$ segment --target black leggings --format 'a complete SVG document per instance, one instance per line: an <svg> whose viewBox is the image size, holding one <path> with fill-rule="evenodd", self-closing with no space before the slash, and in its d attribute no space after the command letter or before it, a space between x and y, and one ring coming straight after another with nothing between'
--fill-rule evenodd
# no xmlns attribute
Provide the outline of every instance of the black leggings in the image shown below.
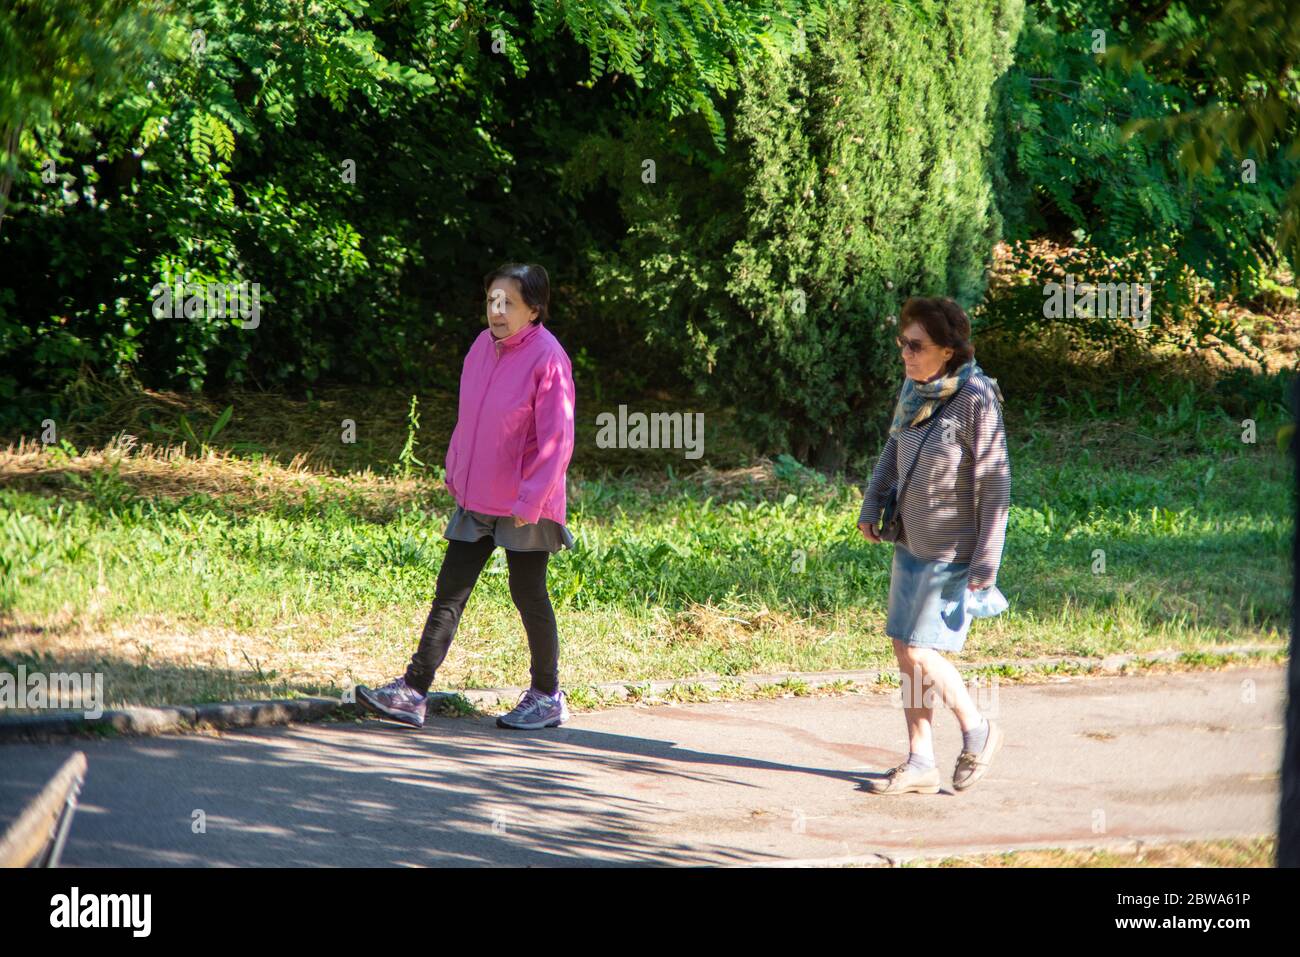
<svg viewBox="0 0 1300 957"><path fill-rule="evenodd" d="M492 537L486 536L475 542L450 541L437 580L435 596L416 651L413 655L405 675L406 684L425 695L450 646L466 603L482 570L496 546ZM546 588L546 572L549 555L546 551L514 551L506 549L510 593L523 622L530 648L532 688L553 696L558 689L558 636L556 620Z"/></svg>

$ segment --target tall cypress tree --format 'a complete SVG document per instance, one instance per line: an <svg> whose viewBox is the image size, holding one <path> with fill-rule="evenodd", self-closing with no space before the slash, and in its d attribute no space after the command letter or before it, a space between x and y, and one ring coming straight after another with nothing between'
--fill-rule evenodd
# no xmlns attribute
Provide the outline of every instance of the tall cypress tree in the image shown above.
<svg viewBox="0 0 1300 957"><path fill-rule="evenodd" d="M971 306L985 291L988 258L1002 228L992 189L992 88L1007 67L1023 15L1023 0L922 0L908 4L845 0L834 5L822 31L808 36L805 49L757 63L744 72L742 89L728 116L735 132L722 163L701 161L670 132L658 149L669 155L653 188L625 176L624 203L630 230L617 259L597 270L612 306L640 308L652 341L681 351L703 394L735 405L756 439L771 451L785 450L828 470L873 453L880 415L901 384L893 318L908 295L949 295ZM624 169L657 148L642 135L629 137Z"/></svg>

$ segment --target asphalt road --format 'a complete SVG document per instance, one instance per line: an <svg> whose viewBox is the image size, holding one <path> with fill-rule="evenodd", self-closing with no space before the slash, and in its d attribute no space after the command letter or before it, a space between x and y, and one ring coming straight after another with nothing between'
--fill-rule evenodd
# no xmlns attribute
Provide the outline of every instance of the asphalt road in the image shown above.
<svg viewBox="0 0 1300 957"><path fill-rule="evenodd" d="M529 733L498 730L490 719L432 718L420 731L373 719L212 734L0 746L0 827L6 826L74 749L87 753L89 773L63 859L64 866L240 866L637 865L767 863L881 854L948 853L1145 840L1206 838L1275 833L1280 789L1285 669L1274 667L1096 679L1076 678L1037 685L1003 685L982 700L1007 731L1007 741L989 774L968 792L953 792L949 780L962 739L951 713L938 712L936 752L945 787L939 795L873 796L865 783L906 758L907 742L897 693L628 708L578 715L564 728Z"/></svg>

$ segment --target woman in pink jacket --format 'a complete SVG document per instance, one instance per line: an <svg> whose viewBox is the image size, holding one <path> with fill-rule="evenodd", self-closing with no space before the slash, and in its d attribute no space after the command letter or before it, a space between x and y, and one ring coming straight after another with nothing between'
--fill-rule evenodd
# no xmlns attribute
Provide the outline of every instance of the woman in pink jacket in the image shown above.
<svg viewBox="0 0 1300 957"><path fill-rule="evenodd" d="M424 723L428 690L453 638L465 603L496 545L505 548L510 591L527 633L531 656L531 685L513 710L496 721L500 727L527 729L559 726L570 717L558 679L558 633L545 579L549 555L574 544L566 525L566 471L573 451L575 394L570 360L557 339L542 325L548 314L549 282L546 270L535 264L505 264L484 277L488 327L478 336L465 359L460 386L458 417L446 458L446 484L457 505L444 536L450 541L437 580L435 597L418 646L403 676L376 690L358 686L357 700L379 714L420 728Z"/></svg>

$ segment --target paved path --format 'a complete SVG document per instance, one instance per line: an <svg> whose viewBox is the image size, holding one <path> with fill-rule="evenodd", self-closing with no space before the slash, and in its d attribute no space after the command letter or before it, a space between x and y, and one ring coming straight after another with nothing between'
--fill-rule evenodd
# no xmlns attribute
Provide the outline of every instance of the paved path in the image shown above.
<svg viewBox="0 0 1300 957"><path fill-rule="evenodd" d="M951 713L939 712L937 754L946 789L938 795L872 796L863 785L905 757L906 741L898 695L856 695L675 706L627 707L578 716L566 727L542 732L502 732L488 719L431 718L422 732L375 720L201 735L0 746L0 827L7 825L71 750L82 749L90 762L87 782L63 859L66 866L231 866L512 864L728 864L1101 843L1126 839L1186 839L1274 833L1279 799L1285 669L1273 667L999 686L996 704L1008 739L990 774L970 791L955 793L948 784L961 739ZM206 832L193 833L193 811L205 812Z"/></svg>

